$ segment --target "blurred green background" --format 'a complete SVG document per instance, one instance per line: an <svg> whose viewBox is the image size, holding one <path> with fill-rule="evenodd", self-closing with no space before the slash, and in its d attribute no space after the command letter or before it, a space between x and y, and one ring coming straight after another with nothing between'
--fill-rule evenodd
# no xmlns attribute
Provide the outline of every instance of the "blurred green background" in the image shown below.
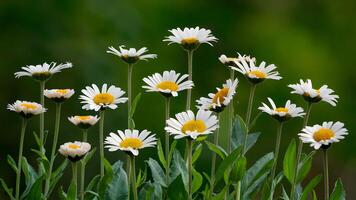
<svg viewBox="0 0 356 200"><path fill-rule="evenodd" d="M320 123L326 120L341 121L345 123L350 133L342 142L334 145L330 150L330 170L332 182L338 177L342 177L347 191L347 199L356 199L356 193L354 189L356 175L355 138L353 131L356 127L355 120L355 100L356 26L356 0L316 0L312 1L274 0L261 1L255 0L234 1L200 0L191 1L187 0L153 1L141 0L132 1L128 0L95 0L17 1L5 0L0 2L0 20L1 24L0 39L1 93L0 104L2 108L0 113L1 129L0 152L0 176L6 180L10 186L14 186L14 175L6 163L7 153L17 158L20 122L17 115L6 110L6 105L18 99L23 100L39 101L39 84L29 78L15 79L13 73L19 70L21 66L46 62L72 62L74 67L54 76L48 83L47 88L73 88L77 92L63 107L63 115L59 143L81 139L80 131L68 122L67 116L78 114L96 114L82 110L78 98L81 88L92 83L100 84L105 83L114 84L126 90L127 66L116 57L105 52L108 46L148 47L150 53L158 53L158 59L147 62L141 62L134 67L133 89L134 95L142 91L142 78L155 72L172 69L183 73L187 72L185 52L176 45L169 46L161 40L169 34L167 30L178 27L193 27L198 26L210 29L219 40L213 47L202 45L196 53L194 60L194 81L196 85L193 91L194 99L212 92L229 77L228 71L217 59L220 54L234 55L238 52L255 56L257 60L276 64L283 78L279 81L266 81L258 87L254 108L269 97L281 104L289 99L301 106L305 106L303 98L291 94L287 84L297 82L301 78L311 78L316 87L327 83L341 98L336 108L326 103L321 103L313 107L310 124ZM159 135L163 135L164 117L164 99L158 94L144 93L135 116L137 128L151 130ZM254 129L263 133L254 149L249 152L249 165L269 151L273 151L276 127L273 119L263 114ZM106 114L105 133L126 127L126 103L117 109ZM249 91L247 82L239 76L238 99L237 112L244 117ZM31 120L26 137L25 154L34 164L34 154L28 150L35 147L32 131L38 131L38 118ZM288 123L285 127L282 144L283 149L301 128L302 120L296 119ZM46 128L52 137L54 116L54 106L52 102L47 101ZM184 110L185 94L181 93L173 102L172 114ZM311 175L322 173L321 155L316 154ZM209 171L209 153L205 152L198 164L198 168ZM155 148L143 152L139 157L139 166L143 168L144 160L155 154ZM98 126L90 129L89 138L93 146L97 146ZM106 151L107 158L112 162L118 159L123 159L123 154L118 152L110 153ZM97 157L88 167L89 174L98 173ZM322 183L317 190L322 192ZM305 151L312 150L306 146ZM1 192L0 199L5 198ZM66 176L70 176L69 169Z"/></svg>

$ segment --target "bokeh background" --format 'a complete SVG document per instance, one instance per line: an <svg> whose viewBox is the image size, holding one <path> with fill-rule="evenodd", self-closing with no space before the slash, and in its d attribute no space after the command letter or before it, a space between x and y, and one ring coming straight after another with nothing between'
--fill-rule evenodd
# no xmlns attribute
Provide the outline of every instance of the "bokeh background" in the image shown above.
<svg viewBox="0 0 356 200"><path fill-rule="evenodd" d="M279 81L266 81L258 87L255 100L254 115L258 104L271 96L280 105L289 99L301 106L306 106L302 98L291 94L287 84L298 82L300 78L311 78L316 87L327 83L341 98L336 108L326 103L320 103L313 108L309 124L332 120L344 122L350 133L341 143L333 145L330 151L330 171L333 183L336 177L341 177L347 191L348 199L356 199L356 193L354 189L356 175L355 124L355 102L356 24L356 1L350 0L333 1L329 0L269 0L265 1L253 0L234 1L222 0L172 0L168 1L126 0L53 0L18 1L4 0L0 2L0 69L1 110L0 115L1 129L0 152L0 176L13 186L15 176L6 162L7 153L17 158L20 122L17 115L6 110L6 105L13 102L17 99L39 101L39 84L29 78L15 79L13 74L22 66L47 62L72 62L74 67L54 76L48 83L47 88L75 88L76 95L64 104L59 143L81 139L80 131L68 122L67 116L78 114L96 114L82 110L78 98L81 88L92 83L100 84L105 83L114 84L126 90L126 82L127 66L116 57L105 52L108 46L148 47L150 53L158 53L158 59L147 62L141 62L134 67L133 89L134 95L142 91L143 77L153 73L171 69L185 73L187 72L185 52L176 45L167 46L162 40L170 28L198 26L210 29L219 40L213 47L202 45L196 53L194 60L194 81L196 85L193 91L194 99L212 92L229 77L228 71L217 59L220 54L234 55L238 52L255 56L258 60L276 64L283 78ZM137 109L135 120L138 129L148 129L163 136L164 114L164 100L159 94L144 93ZM255 148L248 153L249 164L268 152L273 151L276 127L274 121L266 115L261 115L254 130L263 132ZM126 127L126 105L122 105L116 110L107 112L105 133ZM238 92L237 112L244 117L249 91L248 83L241 76ZM297 119L287 123L283 134L282 151L301 128L302 120ZM32 131L38 131L38 118L32 119L26 135L25 154L34 164L34 154L28 150L35 147ZM54 116L54 106L52 102L47 101L46 128L52 137ZM172 113L181 112L184 108L186 94L182 93L173 100ZM322 172L321 155L316 154L310 177ZM144 160L151 156L155 156L156 149L150 149L139 155L139 167L144 169ZM205 151L198 164L200 170L209 170L209 153ZM93 146L97 146L98 126L90 129L89 138ZM98 172L98 161L96 157L88 166L89 177ZM113 153L106 152L106 156L111 162L124 158L122 153L117 152ZM322 194L322 183L317 190ZM1 191L0 199L6 199ZM305 147L306 153L312 149ZM70 176L69 169L65 176Z"/></svg>

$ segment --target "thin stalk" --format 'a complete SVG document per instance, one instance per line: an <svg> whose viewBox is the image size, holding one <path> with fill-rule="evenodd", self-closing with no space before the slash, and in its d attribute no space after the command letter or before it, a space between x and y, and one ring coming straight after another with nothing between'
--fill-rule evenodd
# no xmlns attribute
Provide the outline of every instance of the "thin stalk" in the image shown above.
<svg viewBox="0 0 356 200"><path fill-rule="evenodd" d="M40 114L40 139L41 145L40 143L41 147L40 148L41 152L44 152L44 115L45 113L44 112ZM45 81L41 81L40 84L40 103L42 106L43 108L45 105L44 95L45 85L46 82Z"/></svg>
<svg viewBox="0 0 356 200"><path fill-rule="evenodd" d="M166 181L168 184L169 180L169 172L170 166L169 157L170 145L169 134L170 133L166 132L165 137L165 149L166 165L167 163L166 170ZM167 97L165 100L165 120L168 120L170 115L170 97Z"/></svg>
<svg viewBox="0 0 356 200"><path fill-rule="evenodd" d="M213 195L215 183L215 176L216 160L216 154L214 151L212 154L212 161L211 166L213 167L211 167L210 190L209 199L211 199ZM219 139L219 130L221 129L217 128L216 133L214 135L214 144L217 145L218 145ZM218 123L220 119L220 114L218 114Z"/></svg>
<svg viewBox="0 0 356 200"><path fill-rule="evenodd" d="M327 149L324 149L323 152L324 157L323 155L324 160L323 158L324 172L324 198L325 200L329 200L329 179L328 164L328 160Z"/></svg>
<svg viewBox="0 0 356 200"><path fill-rule="evenodd" d="M83 158L81 161L81 175L80 192L80 199L83 200L84 200L85 190L84 192L85 184L85 166L86 168L85 163ZM83 129L82 132L83 132L83 136L82 140L83 142L87 142L87 129Z"/></svg>
<svg viewBox="0 0 356 200"><path fill-rule="evenodd" d="M282 132L283 126L283 122L280 122L277 129L277 134L275 148L274 155L274 159L272 171L271 176L271 185L274 179L277 165L278 161L279 152L281 139Z"/></svg>
<svg viewBox="0 0 356 200"><path fill-rule="evenodd" d="M234 114L234 106L233 101L231 101L228 107L229 120L228 133L227 138L228 136L228 141L227 150L229 154L231 151L231 146L232 130ZM230 68L230 78L233 82L234 78L234 70Z"/></svg>
<svg viewBox="0 0 356 200"><path fill-rule="evenodd" d="M187 50L188 62L188 76L189 74L188 80L193 80L192 78L193 74L192 76L193 69L192 71L193 65L193 56L194 50L189 50L188 52ZM191 89L188 89L187 92L186 109L186 110L190 110L191 106L191 99L192 93Z"/></svg>
<svg viewBox="0 0 356 200"><path fill-rule="evenodd" d="M103 138L104 126L104 122L105 110L100 110L100 114L99 135L100 154L100 173L101 179L104 175L104 151Z"/></svg>
<svg viewBox="0 0 356 200"><path fill-rule="evenodd" d="M291 197L290 195L291 200L294 200L295 198L295 190L297 183L296 184L297 180L298 171L299 171L298 167L301 157L303 146L303 142L300 140L299 140L297 152L297 154L295 168L292 185L291 188ZM312 103L308 103L307 107L307 111L305 116L304 119L303 124L303 128L307 126L310 114L311 113Z"/></svg>
<svg viewBox="0 0 356 200"><path fill-rule="evenodd" d="M75 183L75 188L77 188L77 162L72 162L72 181L74 185ZM73 199L78 199L76 198L77 194L77 189L75 192L75 198Z"/></svg>
<svg viewBox="0 0 356 200"><path fill-rule="evenodd" d="M192 146L193 140L189 139L186 140L188 140L187 142L188 158L188 175L189 179L188 184L189 182L188 187L188 200L192 200Z"/></svg>
<svg viewBox="0 0 356 200"><path fill-rule="evenodd" d="M20 189L21 171L22 164L23 146L24 140L27 123L27 119L23 118L22 120L20 136L19 153L18 157L18 161L16 177L16 187L15 196L16 200L19 200Z"/></svg>
<svg viewBox="0 0 356 200"><path fill-rule="evenodd" d="M254 97L256 88L256 84L252 84L251 86L249 98L247 110L246 117L246 126L249 127L250 122L252 110ZM248 129L245 135L243 143L242 154L244 155L246 152L247 139L248 137L249 128Z"/></svg>
<svg viewBox="0 0 356 200"><path fill-rule="evenodd" d="M46 178L45 187L45 197L48 198L48 194L50 186L51 177L53 169L53 166L55 158L55 154L57 151L57 146L59 131L60 123L61 107L61 103L56 103L56 109L55 122L55 126L53 138L52 148L50 158L50 164L49 168L48 175Z"/></svg>
<svg viewBox="0 0 356 200"><path fill-rule="evenodd" d="M131 160L132 162L131 166L132 168L131 173L132 171L132 189L134 200L138 200L137 188L136 183L136 178L135 163L135 156L132 155L131 158L132 156Z"/></svg>
<svg viewBox="0 0 356 200"><path fill-rule="evenodd" d="M238 181L238 182L235 189L236 189L236 193L235 200L240 200L241 192L241 181Z"/></svg>
<svg viewBox="0 0 356 200"><path fill-rule="evenodd" d="M128 90L128 105L127 103L128 107L128 128L131 129L132 129L131 124L132 124L131 121L131 115L130 117L131 112L132 96L132 78L133 64L129 64L128 67L128 77L127 82L128 80L127 84Z"/></svg>

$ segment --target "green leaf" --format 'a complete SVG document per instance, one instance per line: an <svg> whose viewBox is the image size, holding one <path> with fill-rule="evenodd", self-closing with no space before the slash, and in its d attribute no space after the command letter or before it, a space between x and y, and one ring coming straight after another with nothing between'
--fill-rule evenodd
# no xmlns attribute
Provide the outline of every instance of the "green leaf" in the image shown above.
<svg viewBox="0 0 356 200"><path fill-rule="evenodd" d="M7 161L8 163L14 171L16 174L17 172L17 166L15 160L10 156L12 155L7 155Z"/></svg>
<svg viewBox="0 0 356 200"><path fill-rule="evenodd" d="M230 184L229 184L225 185L225 186L222 191L221 191L216 195L212 197L212 200L223 200L225 197L225 195L230 186Z"/></svg>
<svg viewBox="0 0 356 200"><path fill-rule="evenodd" d="M27 199L42 199L42 192L41 194L42 188L42 184L44 176L41 176L40 178L39 176L32 186L27 196Z"/></svg>
<svg viewBox="0 0 356 200"><path fill-rule="evenodd" d="M86 154L84 158L82 160L83 163L86 164L91 160L94 155L96 151L96 150L95 146L90 152Z"/></svg>
<svg viewBox="0 0 356 200"><path fill-rule="evenodd" d="M165 174L162 169L158 162L155 160L151 158L150 157L148 161L146 161L151 170L152 178L153 176L154 181L160 184L161 186L166 187L167 187L167 184L165 178Z"/></svg>
<svg viewBox="0 0 356 200"><path fill-rule="evenodd" d="M270 152L262 157L251 166L247 171L242 181L242 191L246 191L251 185L267 172L268 173L272 165L274 156L272 152Z"/></svg>
<svg viewBox="0 0 356 200"><path fill-rule="evenodd" d="M33 183L35 182L38 177L37 173L36 172L29 163L28 163L26 158L24 157L22 157L22 170L24 174L25 178L26 188L21 195L21 199L25 198L29 192L32 187Z"/></svg>
<svg viewBox="0 0 356 200"><path fill-rule="evenodd" d="M104 164L105 172L106 172L104 176L101 179L98 184L98 193L101 199L104 199L106 190L109 185L111 182L113 178L114 174L111 164L105 159L104 160Z"/></svg>
<svg viewBox="0 0 356 200"><path fill-rule="evenodd" d="M137 94L132 103L129 116L131 117L129 118L132 118L136 110L137 105L141 98L141 93L140 93L138 94Z"/></svg>
<svg viewBox="0 0 356 200"><path fill-rule="evenodd" d="M298 164L298 168L297 183L300 183L306 177L310 170L312 166L312 158L316 151L312 151L307 155L303 154L302 157L302 161Z"/></svg>
<svg viewBox="0 0 356 200"><path fill-rule="evenodd" d="M167 162L166 162L162 146L160 139L159 141L158 139L157 144L157 149L158 157L160 161L164 168L168 167L167 166Z"/></svg>
<svg viewBox="0 0 356 200"><path fill-rule="evenodd" d="M320 175L316 176L308 183L304 189L304 191L302 193L301 200L307 200L309 195L319 183L322 177L323 176Z"/></svg>
<svg viewBox="0 0 356 200"><path fill-rule="evenodd" d="M264 181L265 181L269 172L266 172L260 176L259 177L259 178L254 181L247 189L247 190L242 193L243 195L243 199L249 199L248 197L259 188L260 188L260 186L263 182Z"/></svg>
<svg viewBox="0 0 356 200"><path fill-rule="evenodd" d="M52 174L50 184L50 188L48 194L49 195L51 194L62 176L69 162L67 159L64 159L62 163L59 166Z"/></svg>
<svg viewBox="0 0 356 200"><path fill-rule="evenodd" d="M67 200L67 194L63 191L63 187L61 185L58 191L58 195L60 200Z"/></svg>
<svg viewBox="0 0 356 200"><path fill-rule="evenodd" d="M188 197L183 181L181 180L185 179L180 176L182 175L179 175L169 186L167 190L168 199L171 200L183 200L188 199Z"/></svg>
<svg viewBox="0 0 356 200"><path fill-rule="evenodd" d="M226 151L221 147L218 145L216 145L210 142L206 141L205 142L206 144L210 150L214 152L218 155L223 159L225 159L227 155Z"/></svg>
<svg viewBox="0 0 356 200"><path fill-rule="evenodd" d="M171 169L172 174L175 172L180 172L177 174L180 174L182 178L182 181L184 184L186 191L188 191L188 174L187 167L185 161L182 157L178 150L176 150L173 155L173 159ZM175 178L170 176L170 182L174 180Z"/></svg>
<svg viewBox="0 0 356 200"><path fill-rule="evenodd" d="M236 159L240 153L241 152L241 148L238 148L231 152L231 154L226 157L221 163L217 169L216 174L216 176L215 183L219 183L217 182L224 176L224 172L231 166Z"/></svg>
<svg viewBox="0 0 356 200"><path fill-rule="evenodd" d="M2 187L6 193L10 198L11 200L15 200L15 199L12 194L13 190L12 188L8 188L7 184L5 182L1 177L0 180Z"/></svg>
<svg viewBox="0 0 356 200"><path fill-rule="evenodd" d="M316 193L314 189L313 191L313 200L317 200L318 199Z"/></svg>
<svg viewBox="0 0 356 200"><path fill-rule="evenodd" d="M77 184L76 186L75 182L71 181L70 185L68 189L67 196L66 200L76 200L77 192Z"/></svg>
<svg viewBox="0 0 356 200"><path fill-rule="evenodd" d="M285 200L289 200L290 199L286 191L285 190L285 189L282 185L282 195L281 199Z"/></svg>
<svg viewBox="0 0 356 200"><path fill-rule="evenodd" d="M286 151L284 158L283 164L283 168L284 174L288 181L291 183L293 182L295 170L296 160L296 144L295 139L292 139Z"/></svg>
<svg viewBox="0 0 356 200"><path fill-rule="evenodd" d="M126 200L128 199L128 186L127 177L126 173L122 167L122 163L120 160L119 163L116 164L121 166L116 170L115 171L112 180L108 186L105 193L105 200L115 200L119 199Z"/></svg>
<svg viewBox="0 0 356 200"><path fill-rule="evenodd" d="M192 175L193 175L192 186L192 192L194 193L199 190L199 189L201 186L203 182L203 178L201 174L193 168Z"/></svg>
<svg viewBox="0 0 356 200"><path fill-rule="evenodd" d="M168 158L168 163L171 163L174 151L177 149L175 148L177 144L177 140L175 140L171 143L170 150Z"/></svg>
<svg viewBox="0 0 356 200"><path fill-rule="evenodd" d="M333 191L330 196L330 200L345 200L345 191L343 187L342 181L339 178L335 183L335 185Z"/></svg>
<svg viewBox="0 0 356 200"><path fill-rule="evenodd" d="M245 156L240 156L236 162L234 163L231 174L230 179L236 183L242 179L245 174L246 170L247 160Z"/></svg>
<svg viewBox="0 0 356 200"><path fill-rule="evenodd" d="M192 163L193 165L200 156L202 152L203 146L200 142L196 147L192 156Z"/></svg>
<svg viewBox="0 0 356 200"><path fill-rule="evenodd" d="M100 196L98 194L92 191L93 189L97 188L97 186L100 180L100 175L96 175L89 183L85 191L85 199L88 200L92 200L95 198L93 197Z"/></svg>
<svg viewBox="0 0 356 200"><path fill-rule="evenodd" d="M161 186L157 183L155 183L147 182L142 188L140 192L139 193L139 199L142 200L162 200L162 190Z"/></svg>
<svg viewBox="0 0 356 200"><path fill-rule="evenodd" d="M241 116L237 115L236 116L234 120L232 134L232 138L231 143L232 149L235 149L242 145L242 144L244 140L245 135L246 135L248 130L246 125L244 121Z"/></svg>

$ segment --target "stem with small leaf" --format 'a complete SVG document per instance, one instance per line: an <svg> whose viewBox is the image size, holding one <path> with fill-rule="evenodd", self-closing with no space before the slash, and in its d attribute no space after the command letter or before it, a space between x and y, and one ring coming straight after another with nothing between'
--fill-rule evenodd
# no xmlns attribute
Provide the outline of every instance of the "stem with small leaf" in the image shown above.
<svg viewBox="0 0 356 200"><path fill-rule="evenodd" d="M187 143L188 157L188 200L192 200L192 148L193 140L191 139L187 139Z"/></svg>
<svg viewBox="0 0 356 200"><path fill-rule="evenodd" d="M83 200L84 200L85 190L84 192L85 184L85 170L86 164L83 158L81 161L81 183L80 188L81 186L80 191L80 199ZM83 136L82 140L83 142L87 142L87 129L83 129L82 132L83 132Z"/></svg>
<svg viewBox="0 0 356 200"><path fill-rule="evenodd" d="M328 164L328 160L327 149L323 149L323 157L324 173L324 198L325 200L329 200L329 181Z"/></svg>
<svg viewBox="0 0 356 200"><path fill-rule="evenodd" d="M166 181L168 184L169 180L169 166L170 168L169 157L170 145L169 134L170 133L166 132L165 137L165 149L166 167ZM170 113L170 97L166 97L165 100L165 122L169 119Z"/></svg>
<svg viewBox="0 0 356 200"><path fill-rule="evenodd" d="M99 132L99 136L100 152L100 175L102 179L104 175L104 147L103 140L104 124L105 110L101 109L103 110L100 110L100 117Z"/></svg>
<svg viewBox="0 0 356 200"><path fill-rule="evenodd" d="M275 175L277 165L278 161L279 152L281 139L282 132L283 126L283 122L280 122L277 129L277 134L275 147L274 156L274 160L272 170L271 177L271 184L273 184L272 182L273 182Z"/></svg>
<svg viewBox="0 0 356 200"><path fill-rule="evenodd" d="M246 116L246 125L248 130L246 132L243 143L242 154L243 156L246 152L247 140L248 138L249 128L248 128L250 123L251 115L252 111L253 103L256 87L257 85L252 83L250 91L249 99L248 104Z"/></svg>
<svg viewBox="0 0 356 200"><path fill-rule="evenodd" d="M22 121L20 136L19 153L18 157L18 161L16 177L16 184L15 199L18 200L19 200L20 190L21 171L22 164L23 146L25 134L27 123L27 119L23 118Z"/></svg>
<svg viewBox="0 0 356 200"><path fill-rule="evenodd" d="M214 190L215 182L215 176L216 160L216 153L214 152L212 152L211 174L210 179L210 190L209 199L212 199L213 194ZM219 128L217 128L216 133L214 135L214 144L217 145L218 145L219 140ZM218 114L218 119L217 117L218 123L220 120L220 114Z"/></svg>

